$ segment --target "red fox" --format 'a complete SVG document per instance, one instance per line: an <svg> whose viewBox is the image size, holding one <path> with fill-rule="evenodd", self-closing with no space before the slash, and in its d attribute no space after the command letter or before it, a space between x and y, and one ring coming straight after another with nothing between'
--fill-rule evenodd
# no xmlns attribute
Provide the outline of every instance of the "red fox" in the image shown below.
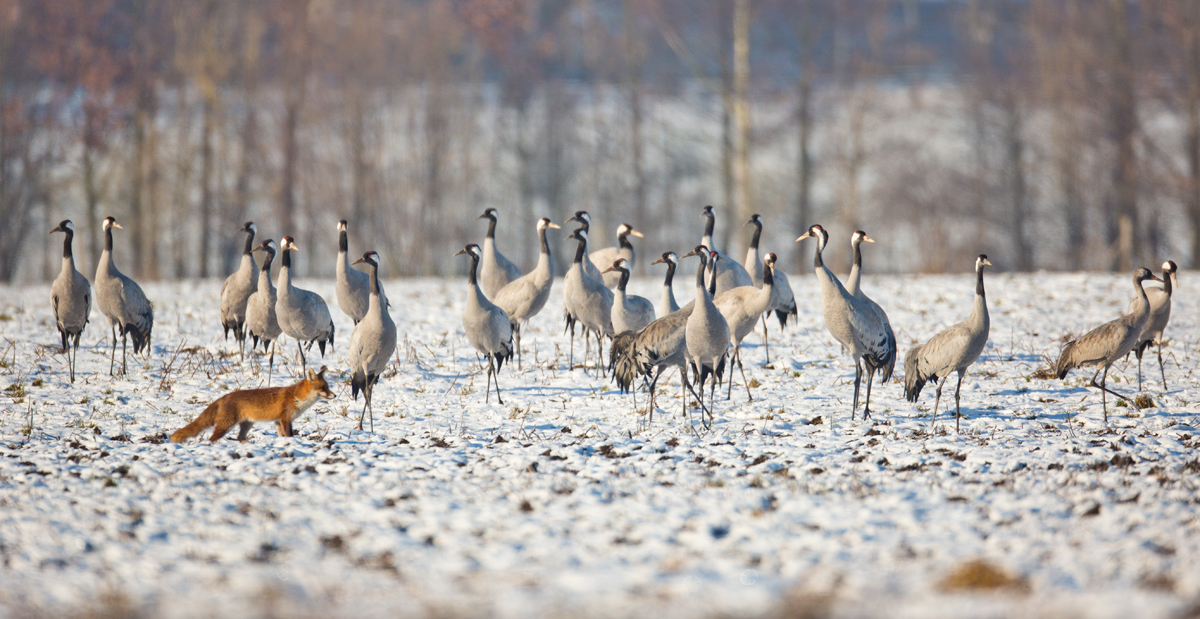
<svg viewBox="0 0 1200 619"><path fill-rule="evenodd" d="M171 440L177 443L198 435L207 428L216 425L209 441L216 441L223 437L235 424L240 426L238 441L244 441L254 421L276 421L279 436L292 437L292 421L315 403L319 399L331 399L335 397L324 377L327 368L323 366L318 373L309 368L304 379L292 386L235 391L227 394L214 401L192 422L172 435Z"/></svg>

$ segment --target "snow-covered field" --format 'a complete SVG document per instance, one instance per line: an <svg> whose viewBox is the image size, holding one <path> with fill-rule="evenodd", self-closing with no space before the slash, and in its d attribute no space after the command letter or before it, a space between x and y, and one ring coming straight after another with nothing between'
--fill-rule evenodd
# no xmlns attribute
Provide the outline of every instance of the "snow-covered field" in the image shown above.
<svg viewBox="0 0 1200 619"><path fill-rule="evenodd" d="M362 401L350 401L345 356L351 323L335 307L332 281L299 282L327 296L337 324L337 347L326 358L339 398L313 407L296 425L297 439L277 438L271 424L256 425L248 442L163 441L227 390L265 385L265 363L241 362L221 338L216 280L146 285L157 309L153 357L131 360L129 377L108 377L108 327L95 309L79 357L79 381L70 386L50 311L48 285L0 289L0 458L0 616L565 616L1166 617L1183 611L1200 599L1200 459L1200 389L1195 380L1200 329L1195 273L1181 273L1166 353L1169 390L1163 393L1152 352L1144 368L1153 408L1112 403L1109 425L1102 424L1099 393L1082 387L1091 373L1075 372L1064 382L1033 377L1058 351L1062 338L1117 316L1132 293L1128 274L997 275L987 277L993 329L990 346L964 382L962 434L947 413L930 430L933 386L915 406L904 401L899 382L875 386L872 420L849 419L853 366L824 328L812 275L791 277L802 315L782 336L773 321L770 367L757 334L748 337L747 374L758 383L750 404L740 384L707 431L680 417L677 380L664 380L652 426L625 396L588 371L567 369L559 287L527 334L524 371L503 368L504 406L483 403L484 373L461 331L462 280L389 281L387 286L402 339L396 362L376 391L374 435L353 430ZM865 278L864 288L889 312L903 352L970 312L974 275ZM1118 363L1108 383L1124 393L1136 389L1136 363ZM292 381L299 368L276 359L275 385ZM658 281L636 280L631 288L657 301ZM691 295L686 261L681 302Z"/></svg>

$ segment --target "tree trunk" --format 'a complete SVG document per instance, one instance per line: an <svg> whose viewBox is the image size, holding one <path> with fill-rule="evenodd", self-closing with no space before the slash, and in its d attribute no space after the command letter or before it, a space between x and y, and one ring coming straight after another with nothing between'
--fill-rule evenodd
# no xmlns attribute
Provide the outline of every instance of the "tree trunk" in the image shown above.
<svg viewBox="0 0 1200 619"><path fill-rule="evenodd" d="M1111 68L1112 91L1110 101L1112 139L1115 144L1116 156L1112 173L1113 179L1115 228L1110 221L1110 243L1115 243L1115 253L1110 268L1114 270L1132 270L1134 262L1134 246L1137 236L1137 163L1134 143L1137 126L1134 84L1134 73L1126 0L1109 0L1110 13L1109 18L1113 30Z"/></svg>
<svg viewBox="0 0 1200 619"><path fill-rule="evenodd" d="M1006 93L1004 102L1006 119L1005 126L1006 163L1012 214L1011 226L1012 244L1015 255L1015 265L1018 271L1032 271L1034 266L1033 252L1027 231L1029 209L1027 183L1024 165L1024 146L1022 110L1015 93L1011 92Z"/></svg>
<svg viewBox="0 0 1200 619"><path fill-rule="evenodd" d="M199 255L200 277L205 278L210 277L210 259L213 218L213 148L212 143L214 104L205 96L202 107L201 160L199 215L200 219L200 250Z"/></svg>
<svg viewBox="0 0 1200 619"><path fill-rule="evenodd" d="M736 221L729 224L740 224L749 219L753 212L750 178L749 152L750 146L749 88L749 47L750 11L749 0L735 0L733 26L733 117L735 128L733 139L733 173L735 206L734 210ZM745 243L738 243L739 250Z"/></svg>

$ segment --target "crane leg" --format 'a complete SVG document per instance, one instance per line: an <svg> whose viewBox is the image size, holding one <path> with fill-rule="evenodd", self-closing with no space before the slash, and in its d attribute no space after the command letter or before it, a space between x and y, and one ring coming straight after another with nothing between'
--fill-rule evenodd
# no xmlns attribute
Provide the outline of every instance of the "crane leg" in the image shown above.
<svg viewBox="0 0 1200 619"><path fill-rule="evenodd" d="M1122 398L1126 397L1117 392L1106 387L1106 379L1109 366L1105 365L1102 369L1103 373L1099 385L1095 381L1095 376L1092 377L1091 385L1101 390L1102 392L1102 404L1104 412L1104 420L1107 425L1107 415L1106 398L1105 394L1111 394L1118 398Z"/></svg>
<svg viewBox="0 0 1200 619"><path fill-rule="evenodd" d="M518 362L518 370L522 370L522 361L521 338L521 331L519 323L514 329L515 333L514 333L516 342Z"/></svg>
<svg viewBox="0 0 1200 619"><path fill-rule="evenodd" d="M297 341L297 345L301 360L301 373L303 376L303 372L306 367L306 361L304 351L302 344L298 338Z"/></svg>
<svg viewBox="0 0 1200 619"><path fill-rule="evenodd" d="M735 351L735 357L745 385L747 390L748 397L748 401L753 402L752 393L744 372L744 367L740 352L740 344ZM732 389L732 379L730 382L730 386Z"/></svg>
<svg viewBox="0 0 1200 619"><path fill-rule="evenodd" d="M501 393L498 381L498 372L495 366L495 357L493 356L489 362L491 369L493 383L497 394L498 402L500 405L504 405L502 400Z"/></svg>
<svg viewBox="0 0 1200 619"><path fill-rule="evenodd" d="M128 335L127 331L122 330L122 376L127 375L127 343Z"/></svg>
<svg viewBox="0 0 1200 619"><path fill-rule="evenodd" d="M1142 370L1142 362L1143 350L1141 346L1141 342L1139 342L1138 346L1135 351L1135 355L1137 359L1138 365L1138 390L1140 393L1143 389Z"/></svg>
<svg viewBox="0 0 1200 619"><path fill-rule="evenodd" d="M935 427L936 415L940 401L943 386L948 376L948 374L939 381L937 383L935 398L935 406L934 408L930 426L931 430Z"/></svg>
<svg viewBox="0 0 1200 619"><path fill-rule="evenodd" d="M861 377L861 369L859 361L856 359L856 367L854 389L854 394L852 404L852 411L851 420L853 421L856 412L859 396Z"/></svg>
<svg viewBox="0 0 1200 619"><path fill-rule="evenodd" d="M270 386L273 370L273 359L277 341L277 339L269 343L270 352L269 353L269 362L268 383L268 387Z"/></svg>
<svg viewBox="0 0 1200 619"><path fill-rule="evenodd" d="M116 337L116 330L115 326L110 323L112 338L112 348L110 358L110 376L113 376L115 361Z"/></svg>
<svg viewBox="0 0 1200 619"><path fill-rule="evenodd" d="M960 396L961 384L965 374L965 370L958 372L958 377L955 394L956 416L956 432L960 432L960 421L961 417Z"/></svg>
<svg viewBox="0 0 1200 619"><path fill-rule="evenodd" d="M869 418L870 414L869 406L870 400L870 396L872 387L873 377L875 370L873 367L867 367L867 380L866 397L864 405L864 414L863 419L864 421Z"/></svg>
<svg viewBox="0 0 1200 619"><path fill-rule="evenodd" d="M1163 374L1163 391L1166 391L1166 368L1163 367L1163 338L1158 338L1158 371ZM79 341L79 336L76 336L76 349L78 355Z"/></svg>
<svg viewBox="0 0 1200 619"><path fill-rule="evenodd" d="M490 402L490 401L492 370L492 364L491 357L489 354L486 358L488 362L488 367L486 373L485 396L485 404Z"/></svg>
<svg viewBox="0 0 1200 619"><path fill-rule="evenodd" d="M770 365L769 345L768 322L767 317L770 312L765 312L762 316L764 347L766 355L766 363Z"/></svg>

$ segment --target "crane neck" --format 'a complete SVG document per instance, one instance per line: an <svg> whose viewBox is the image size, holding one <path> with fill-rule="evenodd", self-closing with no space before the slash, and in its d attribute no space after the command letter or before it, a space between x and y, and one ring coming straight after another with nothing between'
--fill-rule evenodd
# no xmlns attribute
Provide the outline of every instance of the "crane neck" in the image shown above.
<svg viewBox="0 0 1200 619"><path fill-rule="evenodd" d="M667 261L667 272L665 277L664 286L668 288L672 286L673 278L675 274L676 266L675 262Z"/></svg>
<svg viewBox="0 0 1200 619"><path fill-rule="evenodd" d="M976 270L977 272L976 295L980 297L985 297L984 274L984 270L982 266Z"/></svg>
<svg viewBox="0 0 1200 619"><path fill-rule="evenodd" d="M628 238L628 233L625 233L618 235L618 243L620 247L632 249L632 245Z"/></svg>
<svg viewBox="0 0 1200 619"><path fill-rule="evenodd" d="M760 239L762 231L762 224L756 220L752 223L755 227L749 247L754 250L757 250L759 247Z"/></svg>
<svg viewBox="0 0 1200 619"><path fill-rule="evenodd" d="M497 219L494 217L488 217L489 222L487 231L486 238L494 239L495 235L495 230L497 223Z"/></svg>
<svg viewBox="0 0 1200 619"><path fill-rule="evenodd" d="M706 215L706 219L704 235L706 237L711 238L714 232L715 222L715 217L711 215Z"/></svg>
<svg viewBox="0 0 1200 619"><path fill-rule="evenodd" d="M704 277L707 260L701 255L700 264L697 272L696 285L698 294L703 295L706 289L706 283Z"/></svg>
<svg viewBox="0 0 1200 619"><path fill-rule="evenodd" d="M852 266L861 270L862 261L861 254L861 241L856 241L852 243L853 253L853 259Z"/></svg>
<svg viewBox="0 0 1200 619"><path fill-rule="evenodd" d="M822 252L824 245L823 240L819 235L816 240L817 242L817 247L815 252L814 263L814 268L819 269L824 267L822 256Z"/></svg>
<svg viewBox="0 0 1200 619"><path fill-rule="evenodd" d="M72 250L73 232L69 229L65 229L65 233L63 254L63 258L70 259L73 261L73 254Z"/></svg>
<svg viewBox="0 0 1200 619"><path fill-rule="evenodd" d="M110 226L105 229L105 241L104 250L111 253L113 245L112 231L112 227Z"/></svg>
<svg viewBox="0 0 1200 619"><path fill-rule="evenodd" d="M373 262L367 262L368 265L371 270L370 277L370 287L369 292L371 296L379 296L380 293L378 275L378 265Z"/></svg>
<svg viewBox="0 0 1200 619"><path fill-rule="evenodd" d="M252 256L253 246L253 241L255 237L255 234L253 230L248 230L247 233L248 235L246 239L244 244L243 255L248 256Z"/></svg>
<svg viewBox="0 0 1200 619"><path fill-rule="evenodd" d="M618 284L618 290L624 293L630 276L629 270L621 268L619 271L620 276Z"/></svg>
<svg viewBox="0 0 1200 619"><path fill-rule="evenodd" d="M339 253L344 254L348 253L348 235L346 230L340 230L339 232L338 249Z"/></svg>
<svg viewBox="0 0 1200 619"><path fill-rule="evenodd" d="M1163 289L1168 298L1172 295L1173 291L1173 287L1171 279L1171 273L1164 269L1162 278L1163 282Z"/></svg>
<svg viewBox="0 0 1200 619"><path fill-rule="evenodd" d="M547 239L546 233L546 229L547 228L543 227L538 230L539 241L540 245L540 253L549 256L551 255L551 251Z"/></svg>
<svg viewBox="0 0 1200 619"><path fill-rule="evenodd" d="M267 254L262 265L261 265L260 269L263 273L267 273L269 275L270 268L272 263L275 256L275 252L267 249L266 254Z"/></svg>
<svg viewBox="0 0 1200 619"><path fill-rule="evenodd" d="M586 240L578 240L577 250L573 262L575 264L580 264L581 266L586 252Z"/></svg>
<svg viewBox="0 0 1200 619"><path fill-rule="evenodd" d="M468 272L468 285L472 287L477 287L477 270L479 259L474 253L470 254L471 261L471 265ZM377 283L372 285L377 286Z"/></svg>
<svg viewBox="0 0 1200 619"><path fill-rule="evenodd" d="M773 270L766 262L764 262L762 272L763 288L767 288L772 287L774 283Z"/></svg>

